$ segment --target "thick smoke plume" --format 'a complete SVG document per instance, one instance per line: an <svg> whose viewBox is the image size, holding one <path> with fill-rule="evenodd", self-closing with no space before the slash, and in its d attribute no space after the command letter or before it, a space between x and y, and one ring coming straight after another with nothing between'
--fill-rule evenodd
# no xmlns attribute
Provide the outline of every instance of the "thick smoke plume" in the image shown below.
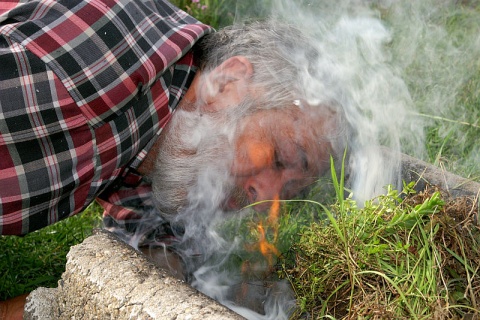
<svg viewBox="0 0 480 320"><path fill-rule="evenodd" d="M310 99L336 100L342 107L351 130L348 146L351 156L348 164L353 195L360 203L383 192L385 185L390 184L400 187L399 162L392 158L388 163L381 158L381 147L408 154L424 160L428 160L425 144L425 130L437 120L439 139L458 140L458 153L465 156L450 164L450 170L468 172L468 168L476 167L480 156L480 146L462 146L468 130L479 126L479 116L466 119L460 97L467 93L478 99L478 87L469 87L469 81L478 75L480 60L480 18L477 1L434 0L416 1L399 1L383 0L297 1L273 0L269 1L257 1L252 5L237 4L237 20L242 21L272 16L298 27L314 40L313 44L320 53L316 64L320 76L305 72L303 85Z"/></svg>
<svg viewBox="0 0 480 320"><path fill-rule="evenodd" d="M349 157L346 164L353 195L360 203L383 192L386 185L400 186L400 158L385 160L382 156L382 148L409 154L426 160L425 129L435 117L478 123L478 119L462 119L462 106L456 104L460 89L479 69L480 53L479 12L472 12L472 20L463 34L450 33L446 22L457 14L471 10L467 4L461 5L452 0L396 1L349 1L345 0L325 1L299 1L273 0L238 2L236 22L272 17L299 28L311 41L318 54L313 56L302 51L303 47L293 48L291 59L298 58L298 66L301 71L299 87L306 93L304 99L311 105L334 104L343 110L345 128L344 132ZM232 154L227 152L233 136L227 131L235 126L227 122L214 144L225 146L225 153L198 164L198 171L189 176L199 176L187 194L190 206L181 208L180 213L168 218L175 227L172 232L178 237L173 250L183 257L188 274L194 286L251 319L280 319L288 317L288 311L294 302L288 286L274 289L260 297L265 302L267 315L243 308L231 301L232 288L241 281L241 273L227 269L227 257L241 245L238 241L229 242L218 232L217 227L226 218L218 207L226 187L231 182L223 170L229 166L218 162L219 158L231 160ZM200 124L189 137L175 137L196 146L207 136L211 138L210 124L198 119L193 119L192 125ZM480 161L479 147L466 155L464 165ZM456 139L456 127L445 121L445 135L451 134ZM137 235L134 241L140 241L144 235Z"/></svg>

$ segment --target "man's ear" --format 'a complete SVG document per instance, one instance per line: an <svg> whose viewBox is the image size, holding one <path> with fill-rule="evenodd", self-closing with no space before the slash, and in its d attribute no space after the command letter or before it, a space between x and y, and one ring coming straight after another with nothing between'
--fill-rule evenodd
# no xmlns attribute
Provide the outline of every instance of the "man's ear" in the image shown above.
<svg viewBox="0 0 480 320"><path fill-rule="evenodd" d="M204 92L200 93L206 105L205 106L206 111L216 111L231 106L236 105L244 99L248 92L250 80L253 74L253 67L251 62L245 56L235 56L226 60L209 73L204 79L205 83L201 87Z"/></svg>

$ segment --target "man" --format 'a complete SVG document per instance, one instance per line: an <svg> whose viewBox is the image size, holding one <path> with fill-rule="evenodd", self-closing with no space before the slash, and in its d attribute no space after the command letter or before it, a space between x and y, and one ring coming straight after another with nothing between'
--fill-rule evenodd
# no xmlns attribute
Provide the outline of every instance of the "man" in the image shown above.
<svg viewBox="0 0 480 320"><path fill-rule="evenodd" d="M260 211L269 208L265 200L292 198L310 186L329 166L329 156L336 151L339 125L338 110L324 101L312 103L306 100L302 79L304 67L311 74L308 62L315 55L314 50L305 50L307 42L296 29L272 22L230 27L216 32L164 1L130 0L60 1L44 0L20 4L4 2L0 18L0 233L22 235L80 212L96 198L104 207L108 226L128 228L128 221L138 221L144 212L153 210L162 216L176 216L200 201L227 211L236 210L250 204ZM300 59L305 65L297 66L295 48L301 48Z"/></svg>

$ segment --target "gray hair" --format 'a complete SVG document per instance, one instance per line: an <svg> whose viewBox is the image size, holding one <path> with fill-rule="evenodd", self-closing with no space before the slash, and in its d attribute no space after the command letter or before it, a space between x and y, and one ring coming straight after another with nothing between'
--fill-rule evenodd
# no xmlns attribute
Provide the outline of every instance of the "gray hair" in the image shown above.
<svg viewBox="0 0 480 320"><path fill-rule="evenodd" d="M229 26L204 37L195 49L199 56L198 63L201 70L206 73L212 70L228 59L234 56L244 56L253 64L254 72L251 80L252 85L262 90L262 94L257 101L249 104L249 110L236 111L236 116L260 109L281 108L291 106L300 100L315 101L317 92L313 92L305 89L313 79L320 82L333 91L336 86L332 84L331 76L323 70L319 70L318 63L321 58L321 54L308 34L291 24L271 18L264 21L257 21ZM328 137L321 137L330 140L334 155L342 153L345 146L345 139L350 130L343 114L344 110L334 96L330 96L316 101L314 105L320 105L319 111L329 109L337 115L335 129L330 132Z"/></svg>
<svg viewBox="0 0 480 320"><path fill-rule="evenodd" d="M303 87L312 77L324 81L324 76L315 68L319 58L319 53L305 35L293 26L273 20L233 25L205 37L196 45L194 55L203 74L207 74L231 57L244 55L253 65L253 73L250 84L263 93L256 96L244 96L243 101L234 107L214 113L203 114L194 102L182 101L191 104L190 109L196 112L184 112L177 110L169 125L168 136L164 134L159 138L163 139L162 148L158 155L154 172L150 175L151 179L158 182L153 184L158 209L165 214L175 214L185 209L185 199L189 197L190 204L199 202L191 196L203 195L206 190L212 195L212 203L222 201L222 196L233 184L227 171L234 156L235 135L240 119L261 109L286 108L297 108L289 114L295 119L294 112L312 112L326 117L317 124L325 129L311 128L310 132L318 143L326 146L334 157L343 152L344 128L342 110L338 104L327 99L313 103L305 99L306 93ZM204 183L196 192L185 193L197 187L198 179L208 180L213 175L215 183L206 188ZM212 212L215 205L208 205ZM304 108L306 103L313 108Z"/></svg>
<svg viewBox="0 0 480 320"><path fill-rule="evenodd" d="M307 39L300 30L293 26L276 20L269 20L260 22L256 21L246 24L238 24L226 27L215 33L206 36L199 44L199 50L201 54L200 63L200 69L208 73L230 57L237 56L246 56L254 67L254 73L252 79L252 84L264 90L263 98L267 104L260 107L267 108L291 105L293 100L304 96L300 79L300 69L311 68L308 61L315 61L318 53L309 43Z"/></svg>

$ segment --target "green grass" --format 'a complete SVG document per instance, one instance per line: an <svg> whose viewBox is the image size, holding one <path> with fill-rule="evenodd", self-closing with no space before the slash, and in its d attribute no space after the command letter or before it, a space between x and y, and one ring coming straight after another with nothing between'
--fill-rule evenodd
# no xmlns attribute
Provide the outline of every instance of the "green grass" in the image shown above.
<svg viewBox="0 0 480 320"><path fill-rule="evenodd" d="M314 319L332 318L433 319L462 318L480 314L480 229L474 226L476 210L473 202L465 199L444 201L440 191L432 190L417 195L412 189L413 183L408 184L401 193L391 188L383 195L359 208L356 202L341 195L343 181L332 177L337 191L337 202L329 207L319 203L311 210L327 214L328 219L317 221L298 229L298 238L290 249L296 255L280 259L280 276L289 280L296 294L298 307L292 318L301 320L307 313Z"/></svg>
<svg viewBox="0 0 480 320"><path fill-rule="evenodd" d="M236 1L230 0L200 0L196 2L189 0L173 0L172 3L185 11L202 22L211 26L218 28L232 24L234 20Z"/></svg>
<svg viewBox="0 0 480 320"><path fill-rule="evenodd" d="M344 176L341 170L339 177L333 169L331 183L318 184L324 189L313 190L308 200L285 201L278 223L278 238L273 226L268 224L268 217L257 214L244 217L241 221L235 219L223 226L227 235L233 235L241 244L232 256L230 264L242 266L244 279L270 282L277 278L288 279L295 293L298 308L293 312L292 319L304 319L307 314L312 319L374 318L391 319L437 319L466 318L480 315L480 230L475 224L478 208L474 200L467 198L448 199L443 192L432 187L418 194L413 190L414 182L408 183L401 192L387 186L385 194L371 200L360 206L349 197L345 197ZM265 226L267 240L278 248L279 255L270 252L263 257L258 250L258 242L263 237L258 231L257 225ZM335 193L333 202L329 204L315 200L319 193L331 192ZM266 262L274 255L277 261L272 265Z"/></svg>
<svg viewBox="0 0 480 320"><path fill-rule="evenodd" d="M81 243L85 238L91 235L93 227L100 225L102 208L96 204L92 204L81 214L29 234L23 237L9 236L0 236L0 301L29 292L39 287L57 287L57 283L65 269L66 256L71 246Z"/></svg>
<svg viewBox="0 0 480 320"><path fill-rule="evenodd" d="M480 27L480 5L478 1L466 1L449 6L436 6L422 15L414 10L402 12L382 12L382 17L395 31L393 40L390 46L395 64L402 69L402 76L408 87L415 105L415 116L426 125L425 131L426 139L425 143L426 155L424 159L449 171L480 182L480 145L477 140L480 135L480 68L478 34ZM419 2L408 2L413 7L429 6L429 0Z"/></svg>

